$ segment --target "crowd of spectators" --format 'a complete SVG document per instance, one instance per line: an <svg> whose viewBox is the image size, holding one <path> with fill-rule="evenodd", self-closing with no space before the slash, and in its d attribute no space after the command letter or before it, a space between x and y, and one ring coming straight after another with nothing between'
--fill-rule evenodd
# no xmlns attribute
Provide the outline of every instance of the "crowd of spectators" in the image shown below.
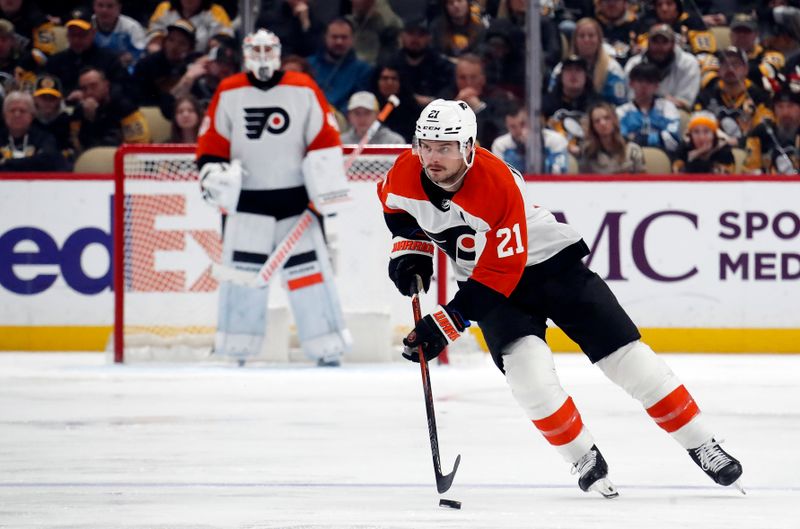
<svg viewBox="0 0 800 529"><path fill-rule="evenodd" d="M598 173L645 172L651 152L664 153L673 172L797 174L800 169L800 0L542 0L540 64L526 62L526 0L261 0L257 23L281 37L283 68L311 74L325 94L347 142L357 143L392 95L401 100L371 142L410 143L420 109L435 98L462 99L477 113L480 143L520 170L526 169L529 123L525 68L540 68L543 85L540 99L544 171L556 174L577 171ZM70 170L77 157L92 147L152 141L150 125L142 107L156 108L172 125L170 142L194 143L205 108L223 78L241 70L241 21L236 0L64 0L60 1L0 0L0 94L3 98L0 171Z"/></svg>

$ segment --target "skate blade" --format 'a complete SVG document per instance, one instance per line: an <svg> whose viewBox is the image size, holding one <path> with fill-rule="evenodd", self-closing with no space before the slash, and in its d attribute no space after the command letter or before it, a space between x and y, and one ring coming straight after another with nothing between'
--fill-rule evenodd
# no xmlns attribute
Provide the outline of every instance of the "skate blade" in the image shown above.
<svg viewBox="0 0 800 529"><path fill-rule="evenodd" d="M611 499L615 498L619 496L619 494L612 482L607 478L603 478L598 480L589 487L589 491L593 491L597 492L607 499Z"/></svg>
<svg viewBox="0 0 800 529"><path fill-rule="evenodd" d="M738 489L743 495L746 495L747 494L743 486L740 482L741 481L740 479L731 484L731 485Z"/></svg>

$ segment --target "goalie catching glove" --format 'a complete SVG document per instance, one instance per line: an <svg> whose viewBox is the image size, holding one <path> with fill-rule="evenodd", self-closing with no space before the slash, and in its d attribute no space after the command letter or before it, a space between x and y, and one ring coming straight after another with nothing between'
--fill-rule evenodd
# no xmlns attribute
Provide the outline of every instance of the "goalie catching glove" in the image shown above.
<svg viewBox="0 0 800 529"><path fill-rule="evenodd" d="M458 312L440 304L435 311L419 320L414 329L403 341L405 348L402 356L408 360L419 363L419 351L421 346L425 359L429 361L437 357L447 345L459 338L466 328L470 326L470 322L463 319Z"/></svg>
<svg viewBox="0 0 800 529"><path fill-rule="evenodd" d="M431 241L415 239L408 239L396 236L393 241L388 268L388 275L403 296L412 296L414 292L413 286L415 285L417 275L422 279L424 292L428 291L433 273L433 262L434 246Z"/></svg>
<svg viewBox="0 0 800 529"><path fill-rule="evenodd" d="M235 212L237 206L242 185L243 170L240 160L234 160L230 162L206 162L199 171L200 183L203 198L209 204L217 207L225 213Z"/></svg>

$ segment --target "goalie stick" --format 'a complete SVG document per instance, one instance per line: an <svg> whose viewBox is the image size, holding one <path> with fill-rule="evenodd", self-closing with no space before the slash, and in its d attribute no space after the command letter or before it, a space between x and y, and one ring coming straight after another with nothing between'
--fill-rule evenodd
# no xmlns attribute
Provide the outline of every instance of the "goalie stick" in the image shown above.
<svg viewBox="0 0 800 529"><path fill-rule="evenodd" d="M419 361L421 373L431 448L437 491L441 494L447 491L451 486L456 472L460 463L461 455L457 455L453 469L448 475L442 475L438 439L429 370L427 361L420 346L419 353ZM422 319L419 296L423 288L421 276L415 276L416 281L413 286L412 305L415 325Z"/></svg>
<svg viewBox="0 0 800 529"><path fill-rule="evenodd" d="M318 222L312 209L306 209L280 242L276 245L274 250L266 261L256 273L240 270L228 266L215 263L212 266L212 274L217 280L227 281L244 286L257 288L266 287L279 270L283 267L299 240L313 223Z"/></svg>
<svg viewBox="0 0 800 529"><path fill-rule="evenodd" d="M394 109L400 105L400 99L393 94L388 97L388 101L380 111L376 120L372 123L358 143L356 147L346 160L344 166L345 174L350 168L360 154L375 135L380 127Z"/></svg>

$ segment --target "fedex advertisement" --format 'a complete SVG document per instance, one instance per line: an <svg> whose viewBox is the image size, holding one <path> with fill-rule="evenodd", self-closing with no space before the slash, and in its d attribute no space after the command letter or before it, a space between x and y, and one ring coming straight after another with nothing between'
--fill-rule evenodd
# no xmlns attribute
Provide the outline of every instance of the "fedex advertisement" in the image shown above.
<svg viewBox="0 0 800 529"><path fill-rule="evenodd" d="M654 348L662 350L754 351L800 352L800 179L755 181L740 178L690 181L679 178L621 180L564 177L528 181L529 199L577 228L593 251L586 261L610 286ZM106 348L114 318L113 251L113 181L109 175L87 178L24 176L0 178L0 345L0 350L55 349L97 350ZM152 183L142 180L126 187L124 235L127 257L123 275L126 292L126 324L146 325L153 320L214 327L217 284L211 274L211 262L219 259L219 215L203 203L194 182L160 182L156 193ZM330 223L332 251L341 297L346 311L368 306L389 310L395 323L408 321L408 301L397 294L385 276L389 242L373 183L354 183L355 206ZM557 350L571 348L556 330L548 336ZM448 287L451 294L456 287L451 276Z"/></svg>

